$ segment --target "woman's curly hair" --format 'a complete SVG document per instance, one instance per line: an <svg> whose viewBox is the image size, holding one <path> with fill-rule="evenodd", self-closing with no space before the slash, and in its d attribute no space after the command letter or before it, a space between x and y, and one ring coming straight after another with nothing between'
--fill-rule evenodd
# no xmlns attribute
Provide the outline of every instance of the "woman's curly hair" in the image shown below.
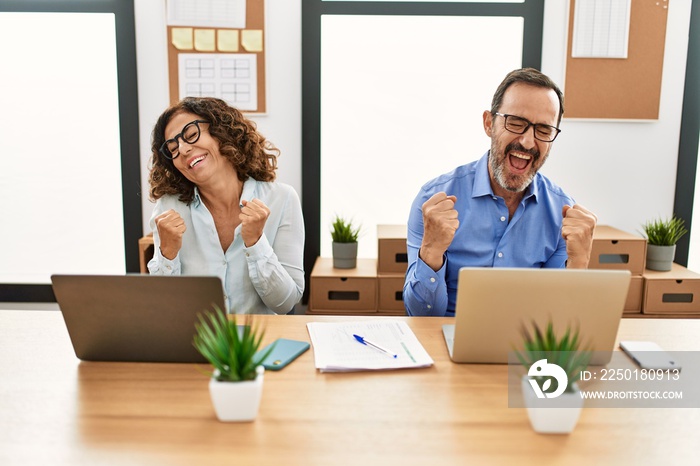
<svg viewBox="0 0 700 466"><path fill-rule="evenodd" d="M245 181L250 177L258 181L274 181L280 151L259 133L254 122L244 117L241 112L220 99L187 97L167 109L158 119L152 132L151 143L152 156L149 179L151 200L156 200L165 195L178 195L180 201L190 204L194 197L194 184L181 174L171 161L160 152L160 148L165 141L165 129L170 120L176 115L183 112L193 113L209 123L208 133L219 142L220 152L234 167L240 181Z"/></svg>

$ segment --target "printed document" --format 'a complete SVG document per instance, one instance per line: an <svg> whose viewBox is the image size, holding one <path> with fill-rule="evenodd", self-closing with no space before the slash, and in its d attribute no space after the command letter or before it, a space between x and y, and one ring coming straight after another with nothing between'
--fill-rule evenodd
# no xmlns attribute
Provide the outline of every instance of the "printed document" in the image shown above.
<svg viewBox="0 0 700 466"><path fill-rule="evenodd" d="M332 372L394 369L428 367L434 362L405 321L377 319L369 321L325 322L311 322L306 325L313 345L316 368L323 372ZM354 335L358 335L389 351L385 352L373 346L360 343Z"/></svg>

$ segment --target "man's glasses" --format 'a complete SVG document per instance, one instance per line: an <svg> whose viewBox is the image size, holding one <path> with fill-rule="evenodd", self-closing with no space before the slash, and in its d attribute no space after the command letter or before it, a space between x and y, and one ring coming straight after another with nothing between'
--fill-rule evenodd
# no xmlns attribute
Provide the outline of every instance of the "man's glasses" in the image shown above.
<svg viewBox="0 0 700 466"><path fill-rule="evenodd" d="M183 127L182 131L173 138L165 141L160 148L160 152L167 158L173 160L179 156L179 145L178 138L182 139L182 141L188 144L194 144L199 139L201 132L199 125L201 123L209 123L205 120L194 120Z"/></svg>
<svg viewBox="0 0 700 466"><path fill-rule="evenodd" d="M537 123L533 123L524 118L513 115L497 113L494 114L505 118L505 129L516 134L523 134L532 126L534 129L534 135L535 139L545 142L553 142L561 131L559 128L549 125Z"/></svg>

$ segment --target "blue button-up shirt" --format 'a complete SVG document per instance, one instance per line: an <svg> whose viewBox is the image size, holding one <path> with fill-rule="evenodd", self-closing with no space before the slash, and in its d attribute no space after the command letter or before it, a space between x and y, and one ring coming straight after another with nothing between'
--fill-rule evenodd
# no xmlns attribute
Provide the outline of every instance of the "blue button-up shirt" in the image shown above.
<svg viewBox="0 0 700 466"><path fill-rule="evenodd" d="M202 201L196 188L194 199L190 205L183 203L174 195L164 196L157 201L150 222L154 237L154 257L148 264L149 273L157 275L199 275L218 276L222 281L228 311L234 313L248 313L269 314L289 312L300 299L304 289L303 253L304 245L304 225L299 197L292 187L278 182L260 182L250 178L244 184L241 198L249 201L258 198L271 210L263 230L263 234L256 244L248 248L244 244L240 234L241 224L234 231L234 240L227 250L223 252L212 216ZM169 260L160 253L160 241L154 218L169 209L175 209L184 220L186 227L179 253L173 260Z"/></svg>
<svg viewBox="0 0 700 466"><path fill-rule="evenodd" d="M503 198L494 194L490 183L487 153L478 160L460 167L425 184L412 204L408 222L407 243L409 265L406 276L403 297L407 315L454 316L459 269L463 267L507 267L564 268L567 260L566 245L561 235L562 219L562 209L564 205L574 206L574 200L542 174L537 173L510 221L508 208ZM458 213L459 225L452 242L446 252L443 267L435 272L418 257L424 231L422 211L422 204L439 191L457 197L455 208Z"/></svg>

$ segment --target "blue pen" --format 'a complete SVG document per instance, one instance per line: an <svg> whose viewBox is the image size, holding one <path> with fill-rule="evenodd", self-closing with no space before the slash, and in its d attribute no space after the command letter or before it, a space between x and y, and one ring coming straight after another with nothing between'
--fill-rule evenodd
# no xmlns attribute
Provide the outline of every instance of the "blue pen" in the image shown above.
<svg viewBox="0 0 700 466"><path fill-rule="evenodd" d="M356 334L353 334L354 338L359 342L366 345L371 346L393 357L397 359L398 355L383 347L377 344L370 341L363 337Z"/></svg>

